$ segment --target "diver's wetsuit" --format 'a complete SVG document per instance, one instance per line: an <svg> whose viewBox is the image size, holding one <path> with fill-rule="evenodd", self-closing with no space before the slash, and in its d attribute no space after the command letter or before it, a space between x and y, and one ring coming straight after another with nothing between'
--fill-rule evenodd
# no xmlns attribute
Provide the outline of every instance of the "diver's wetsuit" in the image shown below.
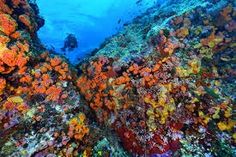
<svg viewBox="0 0 236 157"><path fill-rule="evenodd" d="M69 34L66 38L64 42L64 47L60 49L63 51L68 51L66 50L71 51L72 51L76 48L78 47L77 37L76 39L75 35L71 34Z"/></svg>

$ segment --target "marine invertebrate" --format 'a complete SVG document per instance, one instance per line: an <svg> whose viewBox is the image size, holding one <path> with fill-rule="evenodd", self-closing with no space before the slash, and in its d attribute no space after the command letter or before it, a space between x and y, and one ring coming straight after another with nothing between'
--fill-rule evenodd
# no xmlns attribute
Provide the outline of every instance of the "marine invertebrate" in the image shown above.
<svg viewBox="0 0 236 157"><path fill-rule="evenodd" d="M162 56L166 57L172 55L172 54L175 50L176 49L180 46L178 42L173 40L169 37L165 35L163 30L160 30L160 32L158 36L156 37L159 39L157 39L159 43L158 44L156 48L157 48L157 52L158 50Z"/></svg>
<svg viewBox="0 0 236 157"><path fill-rule="evenodd" d="M5 79L0 77L0 96L4 91L5 86L6 88L6 80Z"/></svg>
<svg viewBox="0 0 236 157"><path fill-rule="evenodd" d="M84 114L83 113L79 113L77 117L72 118L69 122L69 128L68 133L67 133L70 138L74 138L79 141L81 141L85 135L87 135L89 133L89 129L87 125L85 125L85 118L86 118Z"/></svg>
<svg viewBox="0 0 236 157"><path fill-rule="evenodd" d="M184 27L182 28L181 28L177 30L176 31L176 36L180 38L184 38L189 35L189 31L188 28Z"/></svg>
<svg viewBox="0 0 236 157"><path fill-rule="evenodd" d="M59 99L62 91L60 87L57 87L53 85L54 86L49 87L46 91L48 101L49 100L55 101Z"/></svg>
<svg viewBox="0 0 236 157"><path fill-rule="evenodd" d="M10 15L6 14L0 13L0 31L7 35L8 36L14 32L15 32L16 28L17 28L17 24L16 22Z"/></svg>
<svg viewBox="0 0 236 157"><path fill-rule="evenodd" d="M56 67L57 66L62 62L60 58L56 57L55 58L51 58L50 60L50 64L52 67Z"/></svg>
<svg viewBox="0 0 236 157"><path fill-rule="evenodd" d="M230 14L233 10L232 4L227 5L225 8L224 7L220 13L221 17L222 15L226 21L230 21L232 18Z"/></svg>
<svg viewBox="0 0 236 157"><path fill-rule="evenodd" d="M6 0L1 0L0 3L0 13L4 13L11 14L12 13L12 9L6 4Z"/></svg>
<svg viewBox="0 0 236 157"><path fill-rule="evenodd" d="M205 39L201 39L201 41L202 45L207 46L211 48L213 48L217 46L217 44L218 44L223 41L224 37L223 34L220 34L216 36L215 34L215 30L213 30L211 34Z"/></svg>
<svg viewBox="0 0 236 157"><path fill-rule="evenodd" d="M30 49L28 49L29 45L26 43L15 42L17 43L9 48L7 48L5 44L1 51L0 56L1 68L1 72L3 73L7 73L7 74L11 72L18 67L20 73L24 68L25 70L25 65L26 65L29 59L29 57L27 57L25 53Z"/></svg>
<svg viewBox="0 0 236 157"><path fill-rule="evenodd" d="M30 31L34 31L32 30L34 25L31 23L30 17L24 14L25 15L21 15L20 14L19 19Z"/></svg>

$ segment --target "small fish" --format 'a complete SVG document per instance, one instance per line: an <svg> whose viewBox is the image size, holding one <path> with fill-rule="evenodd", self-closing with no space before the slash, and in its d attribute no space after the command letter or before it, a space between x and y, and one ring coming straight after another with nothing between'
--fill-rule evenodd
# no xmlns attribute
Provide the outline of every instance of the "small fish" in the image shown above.
<svg viewBox="0 0 236 157"><path fill-rule="evenodd" d="M136 3L138 5L143 1L141 0L137 0Z"/></svg>
<svg viewBox="0 0 236 157"><path fill-rule="evenodd" d="M223 61L227 62L230 61L230 57L228 56L222 56L220 59Z"/></svg>
<svg viewBox="0 0 236 157"><path fill-rule="evenodd" d="M117 23L120 24L121 23L121 19L119 19Z"/></svg>

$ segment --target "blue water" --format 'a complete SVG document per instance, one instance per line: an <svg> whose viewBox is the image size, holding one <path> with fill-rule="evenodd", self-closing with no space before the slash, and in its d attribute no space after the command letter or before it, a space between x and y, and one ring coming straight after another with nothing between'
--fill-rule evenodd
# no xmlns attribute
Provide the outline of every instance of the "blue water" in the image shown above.
<svg viewBox="0 0 236 157"><path fill-rule="evenodd" d="M72 63L76 63L80 59L81 59L90 53L93 49L98 47L106 38L116 33L123 28L123 24L132 21L132 19L141 14L147 9L154 5L154 4L161 3L162 0L143 0L139 2L139 0L65 0L37 0L39 7L41 16L45 19L45 24L38 33L39 37L43 43L49 48L55 48L56 52L63 53L60 49L64 45L64 40L68 33L74 33L78 39L79 44L78 48L71 52L67 52L65 55Z"/></svg>

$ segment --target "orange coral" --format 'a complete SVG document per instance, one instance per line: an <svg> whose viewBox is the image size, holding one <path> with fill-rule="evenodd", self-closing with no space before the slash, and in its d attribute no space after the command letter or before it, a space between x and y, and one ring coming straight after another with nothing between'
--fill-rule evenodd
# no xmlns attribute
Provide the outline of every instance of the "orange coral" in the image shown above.
<svg viewBox="0 0 236 157"><path fill-rule="evenodd" d="M76 117L72 118L69 122L69 128L68 133L67 133L70 138L73 138L80 141L85 135L89 133L89 128L84 123L86 117L85 116L83 113L81 113Z"/></svg>
<svg viewBox="0 0 236 157"><path fill-rule="evenodd" d="M62 92L62 89L60 87L56 87L54 84L53 86L49 87L46 92L47 96L47 99L50 100L55 101L59 100L61 92Z"/></svg>
<svg viewBox="0 0 236 157"><path fill-rule="evenodd" d="M50 85L53 81L50 76L49 74L44 74L43 73L42 78L41 84L45 87L49 87Z"/></svg>
<svg viewBox="0 0 236 157"><path fill-rule="evenodd" d="M163 51L161 51L163 56L169 56L173 53L176 48L178 48L178 45L169 40L168 41L165 45L165 49L164 47Z"/></svg>
<svg viewBox="0 0 236 157"><path fill-rule="evenodd" d="M53 67L57 66L62 62L60 58L56 57L54 59L53 57L50 61L51 66Z"/></svg>
<svg viewBox="0 0 236 157"><path fill-rule="evenodd" d="M34 74L35 78L37 78L37 79L41 77L41 75L40 71L36 71Z"/></svg>
<svg viewBox="0 0 236 157"><path fill-rule="evenodd" d="M24 67L19 67L18 74L21 75L22 75L26 72L27 68L26 66L22 66Z"/></svg>
<svg viewBox="0 0 236 157"><path fill-rule="evenodd" d="M31 83L32 79L33 78L29 75L26 75L20 79L20 82L23 83Z"/></svg>
<svg viewBox="0 0 236 157"><path fill-rule="evenodd" d="M131 72L135 75L139 73L139 71L140 67L136 64L134 64L129 67L128 72Z"/></svg>
<svg viewBox="0 0 236 157"><path fill-rule="evenodd" d="M30 22L30 17L24 14L25 15L20 15L19 18L20 22L21 21L31 32L33 28L31 21Z"/></svg>
<svg viewBox="0 0 236 157"><path fill-rule="evenodd" d="M46 92L47 90L45 86L35 86L35 92L41 94L47 93Z"/></svg>
<svg viewBox="0 0 236 157"><path fill-rule="evenodd" d="M124 84L130 81L130 78L127 76L122 76L120 77L115 80L115 84L118 85Z"/></svg>
<svg viewBox="0 0 236 157"><path fill-rule="evenodd" d="M5 79L0 77L0 93L1 95L6 86L6 80Z"/></svg>
<svg viewBox="0 0 236 157"><path fill-rule="evenodd" d="M18 80L22 83L24 83L24 87L26 84L30 84L33 86L27 86L23 88L18 88L15 90L17 93L21 93L25 92L29 94L29 95L42 94L49 100L53 101L57 101L60 99L65 99L69 96L68 95L65 91L63 92L62 82L60 81L66 81L70 79L71 79L70 72L67 64L64 62L58 57L51 58L47 53L43 53L40 57L41 57L46 60L42 61L44 62L39 62L38 64L34 66L34 69L31 69L31 73L29 74L25 74L25 72L29 70L28 67L23 64L22 63L23 66L18 68L21 70L22 77ZM20 51L27 50L27 48L23 43L22 45L18 45L18 47L22 50ZM20 53L19 57L17 58L20 58L22 53ZM14 48L17 50L17 47Z"/></svg>
<svg viewBox="0 0 236 157"><path fill-rule="evenodd" d="M152 70L152 72L156 72L160 69L161 65L162 64L159 63L155 64Z"/></svg>
<svg viewBox="0 0 236 157"><path fill-rule="evenodd" d="M7 14L0 14L0 32L1 30L4 34L8 35L8 36L14 32L15 32L16 28L17 28L17 24L15 20L10 16Z"/></svg>
<svg viewBox="0 0 236 157"><path fill-rule="evenodd" d="M223 16L226 21L230 21L232 18L230 14L233 10L233 8L231 4L230 4L226 7L220 12L221 16Z"/></svg>
<svg viewBox="0 0 236 157"><path fill-rule="evenodd" d="M21 2L22 4L22 1L20 0L13 0L12 2L14 6L14 7L18 7Z"/></svg>
<svg viewBox="0 0 236 157"><path fill-rule="evenodd" d="M10 40L7 36L1 35L0 36L0 42L1 44L5 44L9 42Z"/></svg>
<svg viewBox="0 0 236 157"><path fill-rule="evenodd" d="M0 55L0 58L7 66L12 67L16 66L17 54L17 52L9 50L5 50L5 53L4 51L1 57Z"/></svg>
<svg viewBox="0 0 236 157"><path fill-rule="evenodd" d="M25 56L25 52L28 51L28 44L23 44L19 42L16 42L16 45L11 46L10 49L9 49L5 47L2 51L0 55L0 72L5 73L9 73L13 70L14 70L17 65L21 71L25 68L24 67L28 61L29 58ZM4 65L5 64L7 65Z"/></svg>
<svg viewBox="0 0 236 157"><path fill-rule="evenodd" d="M157 49L163 57L166 57L172 55L172 54L175 50L176 49L179 47L179 43L177 42L172 41L172 39L168 38L164 35L164 31L162 29L160 32L160 42L157 46Z"/></svg>
<svg viewBox="0 0 236 157"><path fill-rule="evenodd" d="M105 97L109 96L113 97L114 91L112 90L107 90L108 88L112 88L112 84L116 84L129 82L130 79L127 73L123 73L123 76L113 81L109 82L108 81L109 76L115 76L116 74L112 69L112 67L108 67L106 71L102 72L103 65L109 61L106 58L102 57L95 61L91 62L91 66L88 70L87 68L88 74L92 76L90 80L87 76L81 76L77 81L77 85L79 88L82 94L85 96L86 100L90 102L90 107L94 109L95 110L97 110L104 107L110 110L114 110L115 108L115 104L113 100L112 99L108 99ZM99 92L94 92L97 91ZM101 113L104 114L106 113Z"/></svg>
<svg viewBox="0 0 236 157"><path fill-rule="evenodd" d="M12 14L12 9L10 9L6 3L6 0L0 0L0 13L3 13Z"/></svg>
<svg viewBox="0 0 236 157"><path fill-rule="evenodd" d="M6 110L10 111L14 109L15 107L14 103L7 101L3 104L3 109Z"/></svg>
<svg viewBox="0 0 236 157"><path fill-rule="evenodd" d="M5 112L14 111L19 117L19 113L23 113L28 110L28 106L22 99L29 101L39 95L44 99L51 101L64 100L68 98L68 94L66 90L68 82L67 81L72 78L70 74L71 74L68 64L58 57L52 57L46 52L40 55L32 49L32 42L30 38L34 36L37 25L35 18L34 9L32 9L28 2L24 0L10 0L9 2L5 0L0 0L0 76L0 95L3 95L0 99L2 103L0 109ZM27 64L29 60L34 64ZM17 10L21 10L21 12L15 11ZM21 27L17 27L19 23ZM11 6L11 9L7 6Z"/></svg>
<svg viewBox="0 0 236 157"><path fill-rule="evenodd" d="M23 54L19 54L17 57L16 61L16 65L20 68L24 67L27 63L29 59L29 58L24 56Z"/></svg>
<svg viewBox="0 0 236 157"><path fill-rule="evenodd" d="M177 30L176 29L176 33L175 31L177 37L182 38L184 38L189 35L189 29L185 27L183 27Z"/></svg>
<svg viewBox="0 0 236 157"><path fill-rule="evenodd" d="M223 35L223 34L216 35L216 33L215 35L216 31L215 28L212 32L207 38L201 39L201 43L203 46L207 46L211 48L213 48L218 44L223 41L224 36Z"/></svg>
<svg viewBox="0 0 236 157"><path fill-rule="evenodd" d="M12 97L8 97L7 101L3 104L3 107L2 105L3 110L7 110L9 111L16 110L20 112L21 113L25 113L29 108L27 104L25 103L24 102L22 98L18 96L14 96Z"/></svg>

